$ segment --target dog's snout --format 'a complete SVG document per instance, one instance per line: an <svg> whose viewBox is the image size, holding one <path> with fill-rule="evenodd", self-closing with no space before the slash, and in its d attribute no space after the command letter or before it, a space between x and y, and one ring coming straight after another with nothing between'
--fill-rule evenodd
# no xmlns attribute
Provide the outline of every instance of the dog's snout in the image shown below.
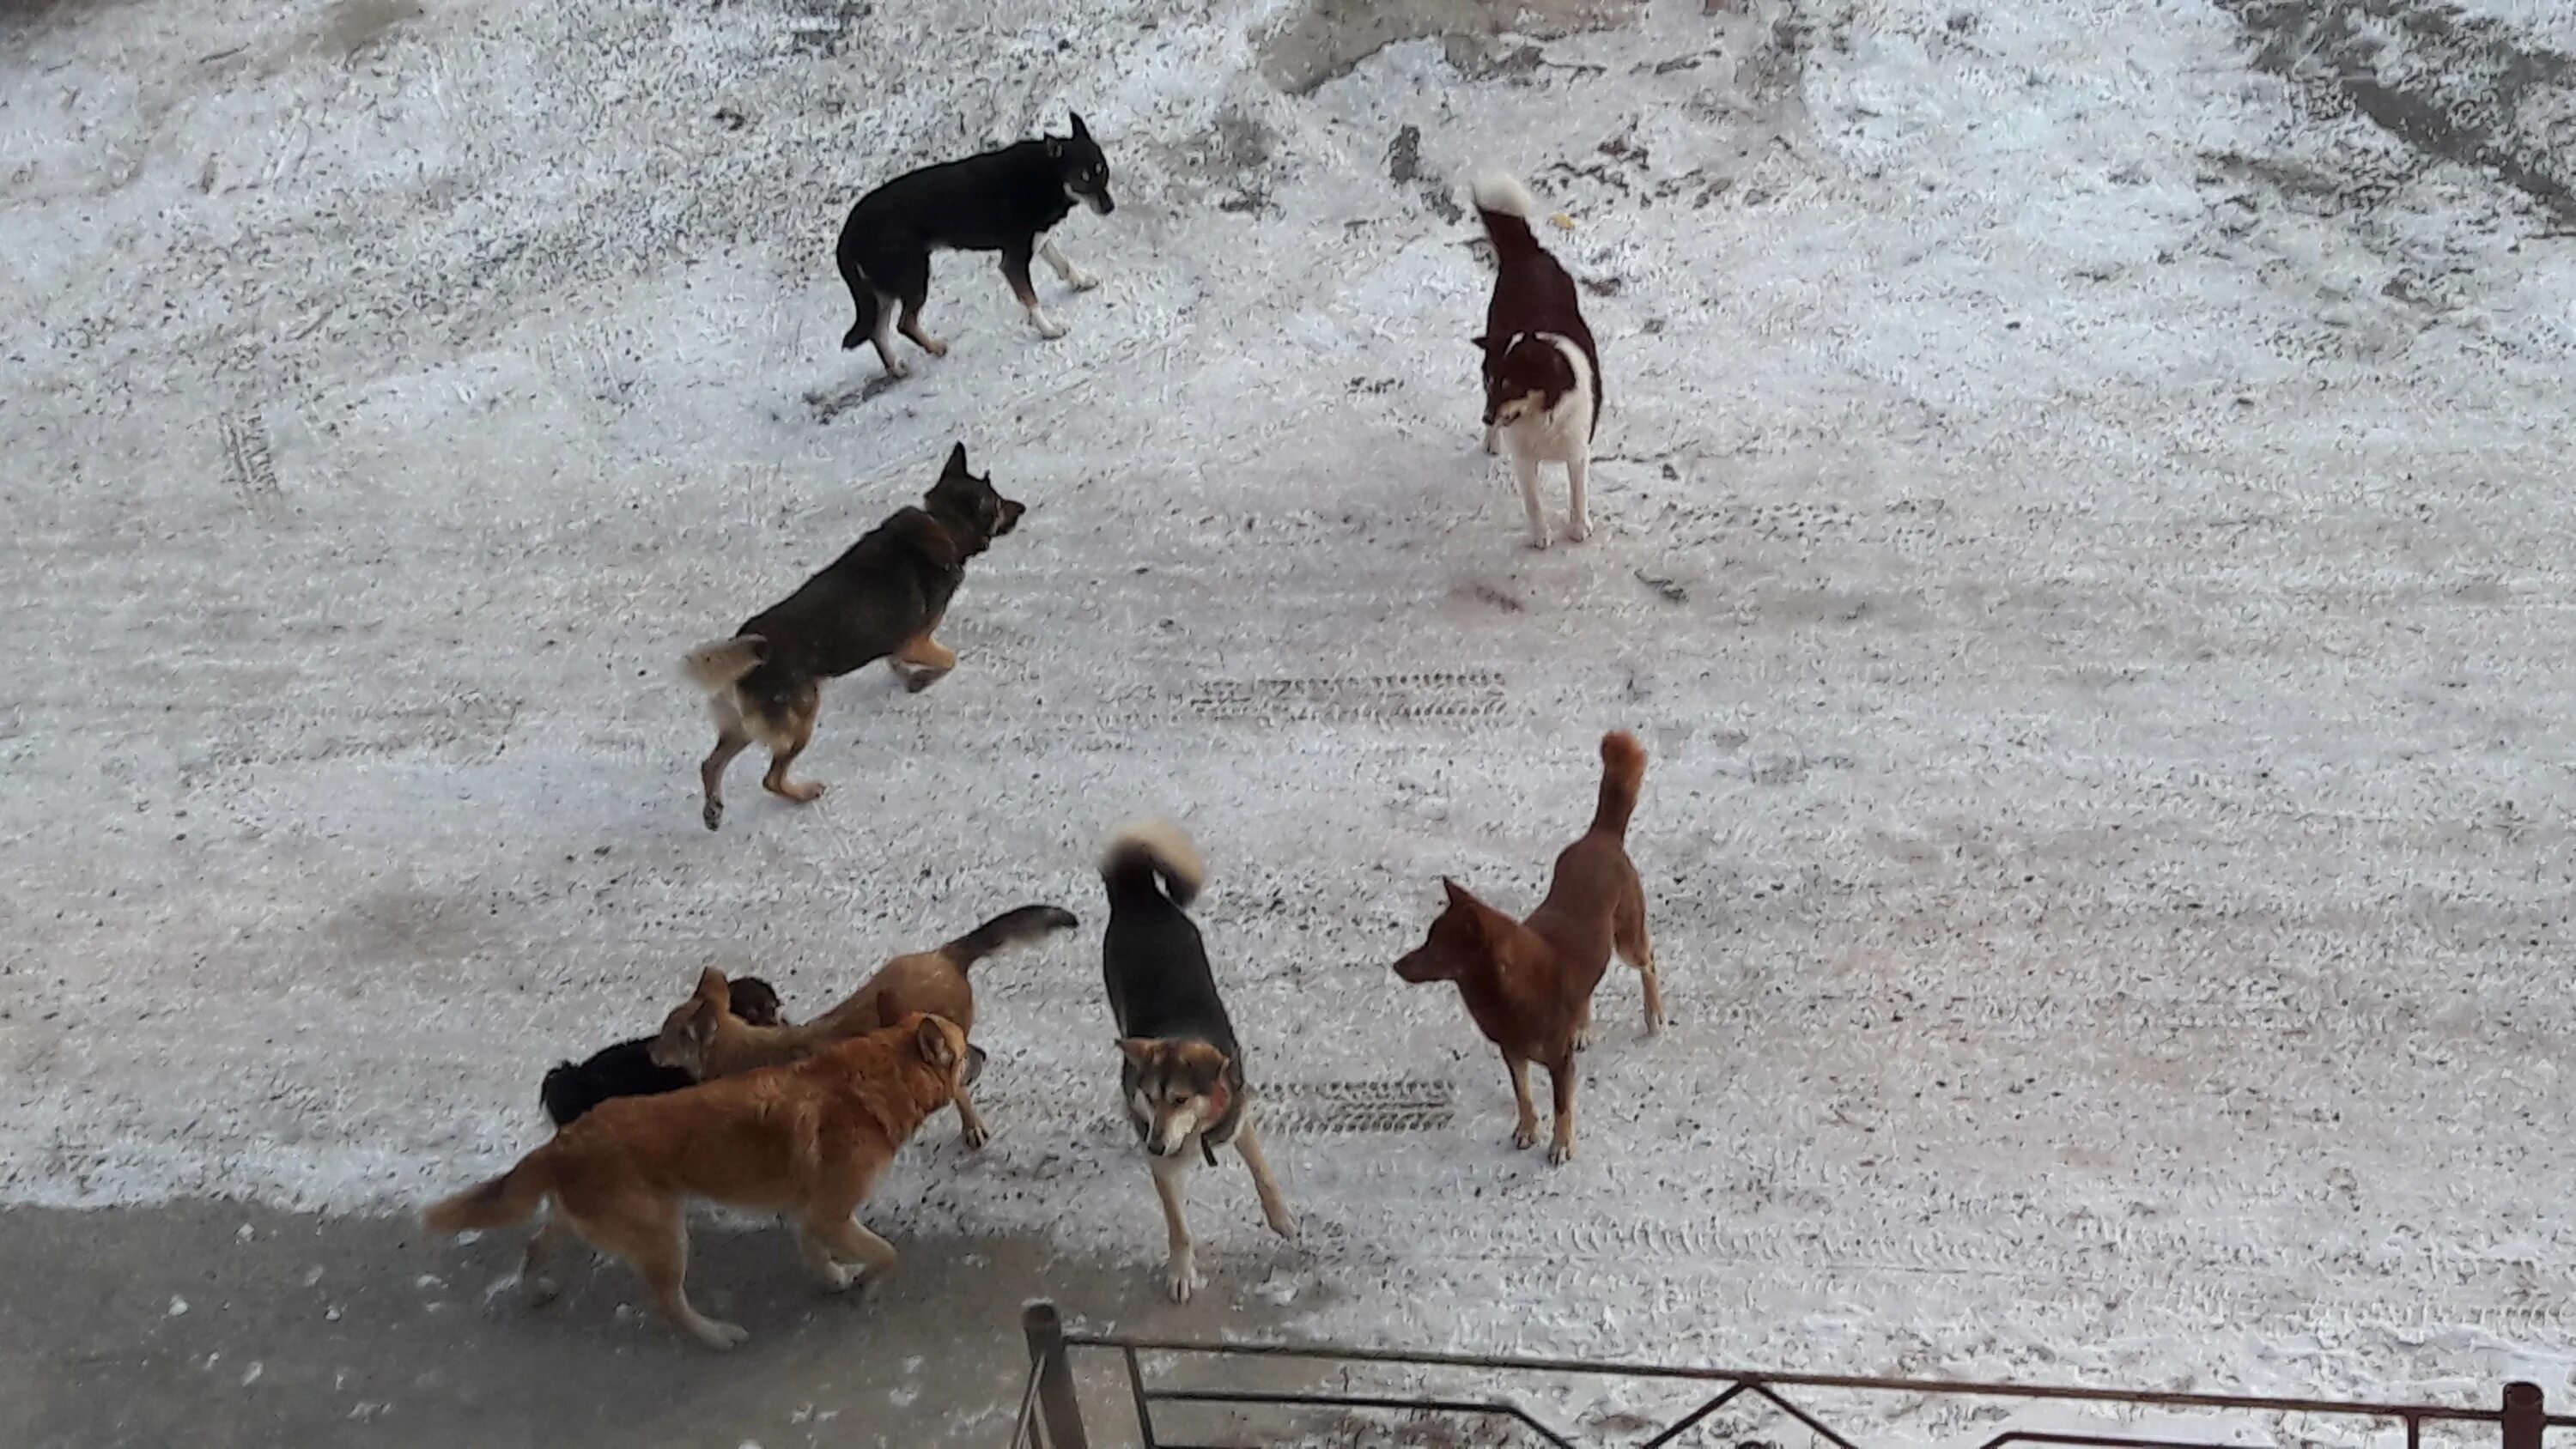
<svg viewBox="0 0 2576 1449"><path fill-rule="evenodd" d="M1115 206L1114 200L1106 188L1085 198L1097 214L1106 215L1114 211Z"/></svg>
<svg viewBox="0 0 2576 1449"><path fill-rule="evenodd" d="M987 1060L987 1054L984 1049L970 1045L963 1070L962 1079L964 1084L971 1085L979 1079Z"/></svg>

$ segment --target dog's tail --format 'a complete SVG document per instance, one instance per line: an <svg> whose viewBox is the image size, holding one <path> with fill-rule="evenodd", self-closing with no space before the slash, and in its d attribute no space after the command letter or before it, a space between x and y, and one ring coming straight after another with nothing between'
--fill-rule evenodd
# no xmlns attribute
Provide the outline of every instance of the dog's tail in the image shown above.
<svg viewBox="0 0 2576 1449"><path fill-rule="evenodd" d="M1074 929L1080 923L1071 911L1055 905L1033 904L1006 911L941 947L941 954L963 971L988 955L1039 940L1058 931Z"/></svg>
<svg viewBox="0 0 2576 1449"><path fill-rule="evenodd" d="M587 1089L580 1070L573 1062L563 1061L546 1073L541 1082L541 1102L550 1120L559 1128L568 1125L597 1104L598 1097Z"/></svg>
<svg viewBox="0 0 2576 1449"><path fill-rule="evenodd" d="M1644 747L1632 733L1613 730L1602 737L1601 750L1604 768L1592 830L1624 837L1639 797L1646 760Z"/></svg>
<svg viewBox="0 0 2576 1449"><path fill-rule="evenodd" d="M1500 260L1507 260L1516 255L1543 250L1529 224L1539 206L1525 185L1516 178L1502 171L1488 171L1477 176L1471 184L1470 195Z"/></svg>
<svg viewBox="0 0 2576 1449"><path fill-rule="evenodd" d="M689 652L681 663L686 676L704 692L716 694L732 686L766 660L769 648L766 639L757 635L742 635L705 644Z"/></svg>
<svg viewBox="0 0 2576 1449"><path fill-rule="evenodd" d="M875 287L867 278L856 256L857 213L855 207L836 246L836 264L851 294L857 310L857 320L844 336L841 344L844 350L855 349L872 340L880 318L881 300Z"/></svg>
<svg viewBox="0 0 2576 1449"><path fill-rule="evenodd" d="M447 1234L506 1227L526 1220L550 1194L552 1187L552 1142L529 1154L507 1173L431 1205L423 1214L424 1225L432 1231Z"/></svg>
<svg viewBox="0 0 2576 1449"><path fill-rule="evenodd" d="M1185 907L1195 899L1205 882L1205 866L1194 844L1178 826L1162 819L1131 823L1116 834L1102 856L1100 872L1113 901L1122 896L1167 895L1173 905Z"/></svg>

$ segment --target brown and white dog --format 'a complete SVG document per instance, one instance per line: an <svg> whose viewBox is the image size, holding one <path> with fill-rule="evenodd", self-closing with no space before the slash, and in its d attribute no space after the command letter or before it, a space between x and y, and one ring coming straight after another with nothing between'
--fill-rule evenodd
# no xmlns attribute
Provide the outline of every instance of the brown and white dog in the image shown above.
<svg viewBox="0 0 2576 1449"><path fill-rule="evenodd" d="M1484 334L1472 339L1483 355L1485 446L1490 455L1508 440L1534 548L1547 549L1551 535L1539 493L1538 469L1543 462L1561 463L1567 470L1570 500L1565 537L1581 543L1590 532L1586 495L1591 444L1603 406L1598 348L1580 310L1575 284L1563 267L1540 244L1529 224L1538 207L1527 188L1514 177L1496 171L1476 178L1470 194L1498 258L1498 271Z"/></svg>
<svg viewBox="0 0 2576 1449"><path fill-rule="evenodd" d="M1393 970L1406 983L1456 982L1474 1024L1502 1051L1518 1108L1513 1146L1526 1149L1537 1141L1537 1121L1527 1077L1532 1061L1548 1068L1554 1094L1554 1132L1548 1161L1560 1165L1574 1155L1575 1053L1589 1042L1592 997L1614 951L1643 977L1647 1034L1658 1033L1664 1020L1658 972L1647 931L1642 883L1625 850L1625 833L1639 796L1646 756L1636 737L1624 731L1607 733L1600 744L1604 768L1595 815L1583 836L1559 854L1547 898L1524 920L1516 920L1444 878L1447 902L1422 944L1396 962Z"/></svg>
<svg viewBox="0 0 2576 1449"><path fill-rule="evenodd" d="M501 1175L431 1206L423 1217L429 1230L449 1234L511 1226L548 1207L547 1220L526 1246L521 1285L533 1303L545 1303L556 1291L543 1271L549 1250L573 1234L627 1261L644 1277L664 1315L710 1348L729 1349L749 1336L742 1327L699 1315L684 1293L688 1240L683 1208L691 1197L781 1215L794 1226L805 1261L836 1292L895 1266L896 1250L852 1217L919 1124L974 1080L978 1061L957 1025L934 1016L908 1015L889 1028L843 1042L805 1061L659 1095L616 1098L600 1104Z"/></svg>

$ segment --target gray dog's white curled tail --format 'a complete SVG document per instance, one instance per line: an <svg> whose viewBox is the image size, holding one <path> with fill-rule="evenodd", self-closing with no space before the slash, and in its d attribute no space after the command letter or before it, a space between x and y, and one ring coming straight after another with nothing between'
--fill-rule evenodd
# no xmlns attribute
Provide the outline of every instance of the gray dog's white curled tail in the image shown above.
<svg viewBox="0 0 2576 1449"><path fill-rule="evenodd" d="M742 635L701 645L684 656L681 666L685 675L703 691L712 694L730 687L766 660L768 647L766 639L757 635Z"/></svg>

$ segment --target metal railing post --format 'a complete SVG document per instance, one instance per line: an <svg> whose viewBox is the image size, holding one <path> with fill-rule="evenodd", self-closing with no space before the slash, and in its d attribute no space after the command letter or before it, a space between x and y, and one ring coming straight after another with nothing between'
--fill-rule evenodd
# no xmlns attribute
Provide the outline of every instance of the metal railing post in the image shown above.
<svg viewBox="0 0 2576 1449"><path fill-rule="evenodd" d="M1038 1403L1037 1420L1046 1449L1089 1449L1064 1342L1061 1316L1052 1302L1038 1301L1024 1307L1023 1328L1030 1357L1038 1375Z"/></svg>
<svg viewBox="0 0 2576 1449"><path fill-rule="evenodd" d="M2537 1384L2525 1381L2506 1383L2502 1392L2501 1449L2541 1449L2547 1414L2544 1392Z"/></svg>

